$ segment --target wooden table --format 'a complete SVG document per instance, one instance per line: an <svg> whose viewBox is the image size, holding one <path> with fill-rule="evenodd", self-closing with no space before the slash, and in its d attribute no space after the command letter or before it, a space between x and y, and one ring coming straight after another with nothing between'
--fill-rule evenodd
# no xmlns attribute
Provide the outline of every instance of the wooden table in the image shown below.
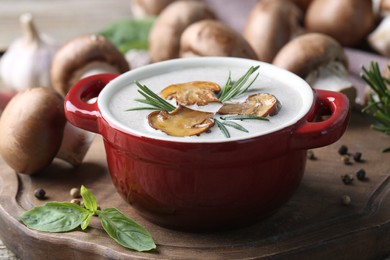
<svg viewBox="0 0 390 260"><path fill-rule="evenodd" d="M108 175L101 138L98 136L88 153L84 163L77 171L57 159L47 170L33 177L16 174L0 159L0 237L8 247L23 259L83 259L168 258L173 259L192 258L235 259L239 258L286 259L383 259L390 254L390 154L380 153L380 149L390 145L389 137L368 128L372 119L354 111L346 133L341 140L327 147L313 150L318 160L308 162L302 183L292 199L270 218L249 227L224 232L195 234L164 229L146 221L130 208L116 193ZM17 216L33 206L44 203L33 196L34 188L41 187L46 190L50 200L60 201L69 200L69 188L85 185L95 193L102 207L116 207L145 226L153 234L158 246L157 251L150 253L138 253L127 250L117 245L108 238L98 223L93 222L91 227L84 232L78 231L62 234L49 234L29 230L18 221ZM83 0L32 1L24 0L0 0L0 47L5 48L19 33L17 21L19 13L29 11L33 13L38 26L45 32L62 41L80 33L95 32L103 27L111 21L127 17L130 13L128 0ZM208 0L221 19L227 22L238 31L242 29L246 15L255 0L239 1L234 0L224 1L224 10L218 0ZM380 60L382 67L387 60L353 50L347 50L349 56L354 59L350 70L353 74L351 78L357 84L362 84L358 76L360 65L366 65L371 58ZM363 152L364 163L341 164L337 150L341 144L346 144L351 152ZM344 185L340 176L347 173L352 174L363 167L367 172L368 179L364 181L354 180L353 185ZM14 255L5 250L0 243L0 259L15 259ZM348 206L343 206L340 201L342 195L349 195L353 202Z"/></svg>

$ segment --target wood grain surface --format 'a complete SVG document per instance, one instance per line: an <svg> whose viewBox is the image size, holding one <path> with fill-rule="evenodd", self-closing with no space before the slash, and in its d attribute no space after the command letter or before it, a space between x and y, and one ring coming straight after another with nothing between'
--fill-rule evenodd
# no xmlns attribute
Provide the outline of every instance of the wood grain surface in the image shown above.
<svg viewBox="0 0 390 260"><path fill-rule="evenodd" d="M15 173L0 159L0 237L6 246L23 259L210 259L386 259L390 254L390 153L383 154L379 151L390 144L389 137L370 129L371 119L355 111L346 133L336 144L314 150L317 160L308 162L302 183L292 199L269 218L254 225L218 233L187 233L162 228L145 220L135 212L116 193L109 176L101 137L97 136L82 166L76 169L59 160L38 175L31 177ZM96 195L101 207L116 207L146 227L156 240L157 250L150 253L138 253L125 249L114 242L107 236L97 221L92 221L91 228L60 234L43 233L27 229L17 218L24 211L48 201L70 201L69 189L85 184ZM77 34L96 32L112 21L128 17L130 12L128 0L66 0L0 0L0 50L5 48L21 33L17 20L22 12L33 12L38 28L62 42ZM236 1L207 0L220 18L238 31L242 29L247 13L257 0ZM357 84L362 84L358 77L360 66L372 59L379 59L382 65L388 60L357 51L347 50L349 55L354 57L350 70L357 75L351 79ZM351 152L362 152L364 162L345 165L341 162L337 150L341 144L346 144ZM343 174L353 174L361 168L366 170L368 179L364 181L354 180L351 185L346 185L340 180ZM40 187L46 190L48 197L45 201L37 200L33 195L34 189ZM17 259L14 255L5 250L0 243L0 259ZM348 206L343 206L340 199L344 195L349 195L353 202Z"/></svg>
<svg viewBox="0 0 390 260"><path fill-rule="evenodd" d="M255 225L228 231L212 233L186 233L163 228L146 221L135 212L116 193L109 176L101 137L97 136L82 167L75 169L59 160L36 176L17 175L0 160L0 237L7 246L20 257L24 259L122 259L130 257L138 258L201 259L229 259L246 258L267 259L271 257L278 259L353 259L383 259L390 251L390 153L380 153L381 148L390 144L387 136L369 129L370 121L367 117L355 112L352 116L347 132L340 141L327 147L313 150L318 160L308 162L306 171L302 183L292 199L269 218ZM84 232L79 230L67 233L55 234L38 232L28 229L18 221L18 215L36 205L40 205L46 202L37 200L32 193L39 187L45 189L48 195L47 201L70 201L69 189L83 185L95 193L102 208L116 207L146 227L152 234L157 244L157 250L150 253L140 253L127 250L116 244L105 234L98 222L92 222L92 226ZM364 161L347 165L343 164L337 151L341 144L347 145L351 153L362 152ZM368 180L360 181L355 178L352 185L345 185L341 180L341 176L348 173L353 175L361 168L366 169ZM344 195L349 195L353 202L348 206L343 206L340 199Z"/></svg>

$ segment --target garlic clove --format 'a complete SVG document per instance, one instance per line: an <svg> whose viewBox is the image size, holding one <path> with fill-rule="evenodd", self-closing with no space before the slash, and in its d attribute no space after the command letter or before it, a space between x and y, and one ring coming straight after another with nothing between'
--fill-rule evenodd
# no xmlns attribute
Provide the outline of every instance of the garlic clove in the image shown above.
<svg viewBox="0 0 390 260"><path fill-rule="evenodd" d="M34 25L32 15L27 13L20 16L20 21L23 33L23 37L16 39L9 47L0 60L0 77L6 86L14 89L18 91L28 88L42 86L49 87L51 82L50 77L50 71L52 59L59 46L53 39L46 35L39 33Z"/></svg>

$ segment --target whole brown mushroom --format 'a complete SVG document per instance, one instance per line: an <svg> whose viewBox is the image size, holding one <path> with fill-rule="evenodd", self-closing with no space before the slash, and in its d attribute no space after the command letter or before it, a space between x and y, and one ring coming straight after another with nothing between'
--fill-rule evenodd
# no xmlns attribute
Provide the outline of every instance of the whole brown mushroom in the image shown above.
<svg viewBox="0 0 390 260"><path fill-rule="evenodd" d="M297 35L299 35L303 30L302 26L300 25L303 19L303 15L301 11L298 7L288 0L263 0L258 2L251 12L245 26L243 35L255 51L259 60L266 62L271 62L281 47Z"/></svg>
<svg viewBox="0 0 390 260"><path fill-rule="evenodd" d="M0 118L0 153L6 163L18 173L31 174L35 174L50 164L55 157L62 159L74 166L78 166L82 161L88 149L91 142L90 136L74 130L66 120L64 112L64 101L62 96L57 92L50 88L44 87L36 87L22 91L12 98L5 108Z"/></svg>
<svg viewBox="0 0 390 260"><path fill-rule="evenodd" d="M86 76L99 73L123 73L129 70L129 65L124 56L108 39L100 35L82 35L73 38L63 45L56 53L53 59L51 70L52 85L54 89L64 96L66 95L69 90L77 81Z"/></svg>
<svg viewBox="0 0 390 260"><path fill-rule="evenodd" d="M257 60L257 55L249 44L240 34L221 22L213 20L203 20L190 25L183 33L180 40L180 57L207 56L222 56L239 57Z"/></svg>
<svg viewBox="0 0 390 260"><path fill-rule="evenodd" d="M32 174L49 165L59 150L62 140L63 132L66 121L64 114L63 99L58 93L49 88L40 87L28 89L18 93L8 104L1 115L0 122L0 153L7 164L17 172L28 174Z"/></svg>
<svg viewBox="0 0 390 260"><path fill-rule="evenodd" d="M336 40L329 36L319 33L307 33L294 39L285 45L278 53L273 61L274 65L290 71L304 79L314 88L323 89L341 92L347 95L352 103L355 102L357 93L356 89L348 79L348 61L343 48Z"/></svg>
<svg viewBox="0 0 390 260"><path fill-rule="evenodd" d="M133 16L137 19L146 17L151 16L156 16L160 14L163 9L175 0L132 0L131 3L131 8Z"/></svg>
<svg viewBox="0 0 390 260"><path fill-rule="evenodd" d="M376 17L373 10L371 1L367 0L314 0L310 5L307 11L305 19L305 28L310 32L317 32L326 34L334 38L344 46L355 46L361 43L372 29L376 21Z"/></svg>
<svg viewBox="0 0 390 260"><path fill-rule="evenodd" d="M311 3L312 2L315 0L291 0L291 2L292 2L298 6L303 12L307 12L306 11Z"/></svg>
<svg viewBox="0 0 390 260"><path fill-rule="evenodd" d="M149 35L149 49L152 62L156 62L175 58L179 57L180 43L180 38L183 31L190 25L195 22L205 19L214 19L215 15L208 5L201 1L191 0L187 1L176 1L165 8L159 15L152 28Z"/></svg>

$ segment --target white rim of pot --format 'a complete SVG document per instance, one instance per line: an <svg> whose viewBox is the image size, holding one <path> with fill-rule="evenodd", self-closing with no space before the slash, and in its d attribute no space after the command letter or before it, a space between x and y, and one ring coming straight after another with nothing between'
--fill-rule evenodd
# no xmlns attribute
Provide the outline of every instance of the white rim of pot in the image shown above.
<svg viewBox="0 0 390 260"><path fill-rule="evenodd" d="M293 125L303 118L310 110L314 101L314 93L312 89L303 79L288 71L277 67L273 65L259 61L241 58L225 57L197 57L193 58L183 58L170 60L156 63L144 66L127 72L110 81L100 93L97 100L99 109L102 116L108 123L111 127L134 136L173 142L190 143L217 143L244 140L272 133ZM229 70L229 66L236 67L242 67L247 69L251 66L255 66L260 65L260 75L256 81L261 80L261 74L274 77L280 82L287 85L297 91L303 101L299 110L294 116L282 124L260 134L254 133L250 133L240 137L219 139L214 141L179 137L172 137L167 135L155 136L151 134L132 129L121 122L112 114L109 108L109 103L113 95L120 89L127 87L135 81L170 72L175 71L192 68L207 67L221 67L221 64Z"/></svg>

